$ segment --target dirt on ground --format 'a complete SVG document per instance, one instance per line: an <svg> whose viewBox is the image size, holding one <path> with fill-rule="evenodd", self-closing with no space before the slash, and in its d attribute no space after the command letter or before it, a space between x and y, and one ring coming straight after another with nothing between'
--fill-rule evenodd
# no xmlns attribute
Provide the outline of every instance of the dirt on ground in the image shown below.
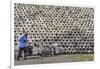
<svg viewBox="0 0 100 69"><path fill-rule="evenodd" d="M26 57L29 59L25 60L24 59L16 60L15 61L15 65L25 65L36 64L40 64L53 63L58 63L69 62L73 62L86 61L93 61L94 59L94 54L70 54L72 55L69 54L67 55L58 55L47 57L34 56Z"/></svg>

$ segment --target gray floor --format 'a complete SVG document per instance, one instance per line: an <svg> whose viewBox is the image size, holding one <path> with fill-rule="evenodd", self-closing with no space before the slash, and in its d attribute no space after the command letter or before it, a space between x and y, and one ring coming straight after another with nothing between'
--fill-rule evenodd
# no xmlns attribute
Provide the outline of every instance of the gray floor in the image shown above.
<svg viewBox="0 0 100 69"><path fill-rule="evenodd" d="M76 54L72 55L60 55L48 57L41 57L37 56L27 57L30 59L26 60L20 59L19 61L15 60L15 65L24 65L35 64L39 64L52 63L56 63L67 62L71 62L84 61L93 61L94 59L94 55L92 54Z"/></svg>

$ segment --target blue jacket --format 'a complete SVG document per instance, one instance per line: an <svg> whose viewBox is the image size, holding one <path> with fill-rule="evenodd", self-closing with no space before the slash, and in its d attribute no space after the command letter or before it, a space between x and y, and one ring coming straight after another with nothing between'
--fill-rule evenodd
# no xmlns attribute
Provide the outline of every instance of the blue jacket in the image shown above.
<svg viewBox="0 0 100 69"><path fill-rule="evenodd" d="M27 39L27 38L24 34L21 38L20 36L19 43L19 48L25 48L28 40Z"/></svg>

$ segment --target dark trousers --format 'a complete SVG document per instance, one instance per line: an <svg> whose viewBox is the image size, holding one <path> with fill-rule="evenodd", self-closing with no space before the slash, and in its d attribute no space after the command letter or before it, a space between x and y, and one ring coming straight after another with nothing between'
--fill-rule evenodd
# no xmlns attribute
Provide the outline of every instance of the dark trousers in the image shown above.
<svg viewBox="0 0 100 69"><path fill-rule="evenodd" d="M26 51L27 53L26 48L19 48L19 50L17 58L19 61L19 59L22 55L22 51L24 51L24 59L25 59L27 55L26 53Z"/></svg>

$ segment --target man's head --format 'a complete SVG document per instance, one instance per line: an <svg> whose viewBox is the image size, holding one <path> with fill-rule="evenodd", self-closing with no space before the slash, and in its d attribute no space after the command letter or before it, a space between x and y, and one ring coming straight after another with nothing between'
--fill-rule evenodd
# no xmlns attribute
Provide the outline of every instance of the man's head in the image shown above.
<svg viewBox="0 0 100 69"><path fill-rule="evenodd" d="M24 31L23 32L25 36L28 36L28 32Z"/></svg>

